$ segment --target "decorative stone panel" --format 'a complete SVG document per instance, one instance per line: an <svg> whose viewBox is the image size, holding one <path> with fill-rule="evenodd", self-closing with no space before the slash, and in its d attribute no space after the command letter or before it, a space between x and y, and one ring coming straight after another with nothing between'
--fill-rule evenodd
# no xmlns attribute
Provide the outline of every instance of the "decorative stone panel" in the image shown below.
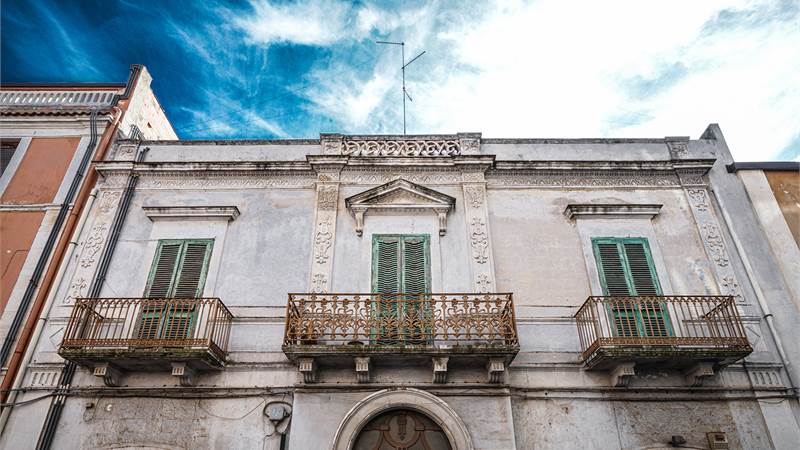
<svg viewBox="0 0 800 450"><path fill-rule="evenodd" d="M339 169L321 170L317 174L318 182L316 188L315 219L312 243L312 253L309 286L310 292L319 293L328 293L330 288L336 232L336 227L338 207L339 183Z"/></svg>
<svg viewBox="0 0 800 450"><path fill-rule="evenodd" d="M465 154L477 154L480 150L480 133L460 133L456 135L410 136L375 136L353 137L336 134L322 134L320 138L324 155L337 155L371 157L431 157L454 156Z"/></svg>
<svg viewBox="0 0 800 450"><path fill-rule="evenodd" d="M706 186L705 175L701 170L691 169L678 172L693 216L703 243L704 248L714 271L720 294L734 296L740 304L744 302L740 284L737 280L734 270L730 262L729 254L721 226L711 205L711 195Z"/></svg>
<svg viewBox="0 0 800 450"><path fill-rule="evenodd" d="M465 216L467 226L468 240L470 247L470 264L472 275L474 292L496 292L496 285L492 249L489 229L488 210L486 202L486 184L483 171L471 171L462 173Z"/></svg>
<svg viewBox="0 0 800 450"><path fill-rule="evenodd" d="M84 240L78 244L80 248L78 252L78 256L76 268L69 283L67 294L62 303L66 305L73 304L74 300L85 296L96 271L99 259L106 245L111 225L122 195L122 191L112 190L101 190L95 205L94 219L91 224L88 234Z"/></svg>

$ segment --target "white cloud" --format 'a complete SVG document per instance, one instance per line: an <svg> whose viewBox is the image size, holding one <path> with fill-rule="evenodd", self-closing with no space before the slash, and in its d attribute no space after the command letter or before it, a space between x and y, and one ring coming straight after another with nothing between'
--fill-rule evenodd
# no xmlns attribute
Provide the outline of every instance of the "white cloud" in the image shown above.
<svg viewBox="0 0 800 450"><path fill-rule="evenodd" d="M491 137L658 137L668 135L699 135L708 123L719 122L737 161L773 159L800 134L800 84L797 77L800 72L800 10L796 3L740 0L649 2L630 0L612 2L545 0L533 2L499 1L477 8L458 2L435 2L389 11L383 3L354 6L306 0L291 4L254 3L254 15L236 21L253 43L287 42L328 46L335 58L318 63L306 77L311 85L304 94L322 114L335 120L343 132L356 133L399 132L402 126L399 86L399 56L392 48L370 49L364 39L406 40L407 57L424 48L428 53L408 70L407 81L415 102L408 104L409 133L480 131Z"/></svg>
<svg viewBox="0 0 800 450"><path fill-rule="evenodd" d="M284 4L273 4L265 0L252 0L251 5L253 10L252 14L242 17L235 17L232 22L244 31L250 43L266 45L283 42L310 45L326 45L340 40L348 35L346 28L347 18L349 8L346 4L335 1L317 1L307 0Z"/></svg>

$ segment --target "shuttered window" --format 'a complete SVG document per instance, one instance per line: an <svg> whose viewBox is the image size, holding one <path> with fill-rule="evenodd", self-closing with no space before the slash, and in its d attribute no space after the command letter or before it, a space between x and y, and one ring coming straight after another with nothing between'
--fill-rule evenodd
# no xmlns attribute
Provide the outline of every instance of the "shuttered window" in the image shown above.
<svg viewBox="0 0 800 450"><path fill-rule="evenodd" d="M424 339L426 318L431 313L425 297L418 294L430 293L430 258L429 235L373 235L372 292L380 294L406 294L404 295L387 295L373 305L374 314L379 317L383 326L373 332L381 343L419 343Z"/></svg>
<svg viewBox="0 0 800 450"><path fill-rule="evenodd" d="M663 295L661 290L646 238L594 238L592 241L600 279L605 295L627 297L650 297ZM615 303L611 301L610 312L613 316L616 335L624 337L639 336L657 337L672 335L668 316L663 304L654 299L636 302L632 301Z"/></svg>
<svg viewBox="0 0 800 450"><path fill-rule="evenodd" d="M179 299L187 299L201 296L204 286L208 263L213 245L213 240L161 240L158 244L144 296L155 299L173 298L177 300L159 306L149 305L144 307L140 315L138 334L140 339L184 339L190 336L194 317L194 306L188 302L183 304Z"/></svg>

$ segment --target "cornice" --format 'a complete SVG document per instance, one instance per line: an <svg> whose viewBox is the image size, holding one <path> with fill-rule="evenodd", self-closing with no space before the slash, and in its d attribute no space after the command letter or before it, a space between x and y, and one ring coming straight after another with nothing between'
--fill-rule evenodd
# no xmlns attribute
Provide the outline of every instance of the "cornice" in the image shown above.
<svg viewBox="0 0 800 450"><path fill-rule="evenodd" d="M564 214L568 219L591 218L623 218L628 219L637 217L651 219L659 214L662 204L569 204L565 209Z"/></svg>
<svg viewBox="0 0 800 450"><path fill-rule="evenodd" d="M215 219L224 219L227 221L234 221L240 214L239 209L235 206L143 206L142 208L148 218L152 221L160 219L190 219L194 218Z"/></svg>

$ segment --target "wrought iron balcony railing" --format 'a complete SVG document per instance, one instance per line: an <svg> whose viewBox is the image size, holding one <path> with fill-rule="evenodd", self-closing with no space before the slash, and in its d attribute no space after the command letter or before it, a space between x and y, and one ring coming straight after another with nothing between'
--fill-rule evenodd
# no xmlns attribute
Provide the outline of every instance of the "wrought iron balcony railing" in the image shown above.
<svg viewBox="0 0 800 450"><path fill-rule="evenodd" d="M738 359L752 352L733 297L727 296L666 296L610 297L593 296L588 299L575 315L583 359L589 365L603 352L620 357L634 358L638 356L680 358L681 355L709 359Z"/></svg>
<svg viewBox="0 0 800 450"><path fill-rule="evenodd" d="M67 325L59 352L63 358L80 362L103 360L147 357L152 359L164 355L174 358L190 359L199 354L208 354L211 365L220 365L225 359L233 315L218 298L91 298L77 300Z"/></svg>
<svg viewBox="0 0 800 450"><path fill-rule="evenodd" d="M360 352L396 350L400 347L431 348L475 348L519 350L512 295L507 293L469 294L310 294L289 294L284 342L284 351L306 347L332 347L348 345Z"/></svg>

